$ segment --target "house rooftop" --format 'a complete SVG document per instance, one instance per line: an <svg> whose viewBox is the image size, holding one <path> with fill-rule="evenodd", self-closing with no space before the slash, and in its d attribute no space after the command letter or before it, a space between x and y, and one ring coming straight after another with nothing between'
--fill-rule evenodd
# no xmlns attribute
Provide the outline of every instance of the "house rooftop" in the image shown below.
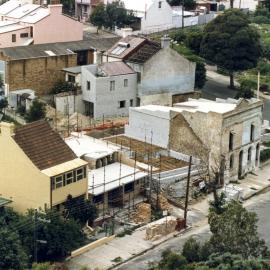
<svg viewBox="0 0 270 270"><path fill-rule="evenodd" d="M107 75L110 76L116 76L121 75L132 74L136 73L133 69L128 66L128 65L121 61L118 61L114 62L110 62L104 63L98 67Z"/></svg>
<svg viewBox="0 0 270 270"><path fill-rule="evenodd" d="M95 160L98 159L105 157L112 154L120 149L118 146L113 146L112 144L108 144L108 142L105 142L101 140L96 139L86 135L78 133L72 133L72 136L69 137L65 139L66 144L70 147L77 157L87 157Z"/></svg>
<svg viewBox="0 0 270 270"><path fill-rule="evenodd" d="M119 38L108 38L96 39L92 38L87 40L68 42L53 43L43 44L39 44L27 46L23 46L4 48L0 49L0 53L3 53L3 55L10 59L15 60L34 58L45 57L60 55L67 55L76 53L78 51L91 50L106 50L112 46Z"/></svg>
<svg viewBox="0 0 270 270"><path fill-rule="evenodd" d="M50 13L49 9L40 7L40 8L34 10L27 15L22 18L21 21L21 22L28 23L35 23L41 20L49 15L50 15Z"/></svg>
<svg viewBox="0 0 270 270"><path fill-rule="evenodd" d="M133 36L128 36L124 38L123 38L118 42L111 48L107 51L108 55L117 58L130 62L140 63L144 63L145 62L149 59L161 49L161 47L160 43L144 38L131 35Z"/></svg>
<svg viewBox="0 0 270 270"><path fill-rule="evenodd" d="M148 105L136 108L132 108L132 110L142 111L142 112L161 117L168 119L170 119L172 112L180 113L186 111L194 113L199 112L206 113L215 112L213 113L224 114L230 112L234 110L244 101L249 104L253 104L259 101L256 99L252 99L248 100L242 99L237 100L235 99L216 99L216 101L209 100L205 99L189 99L188 101L174 104L174 107L167 106L153 105Z"/></svg>
<svg viewBox="0 0 270 270"><path fill-rule="evenodd" d="M77 74L81 73L81 66L75 66L73 67L63 68L62 70L69 73Z"/></svg>
<svg viewBox="0 0 270 270"><path fill-rule="evenodd" d="M20 23L16 23L12 22L11 24L2 25L2 27L0 24L0 33L3 33L10 32L26 28L28 28L28 26L24 26L19 24Z"/></svg>
<svg viewBox="0 0 270 270"><path fill-rule="evenodd" d="M19 7L20 7L21 3L21 1L17 0L10 0L12 1L8 1L1 5L0 6L0 13L1 15L5 15Z"/></svg>
<svg viewBox="0 0 270 270"><path fill-rule="evenodd" d="M94 195L94 196L102 194L105 192L112 190L124 184L130 183L147 176L147 173L143 172L138 169L135 169L135 176L134 173L134 167L129 166L125 164L121 164L117 162L112 164L111 164L101 168L90 171L88 177L88 193ZM105 187L104 184L104 171L105 173ZM121 171L121 178L120 175L120 169Z"/></svg>
<svg viewBox="0 0 270 270"><path fill-rule="evenodd" d="M17 129L13 138L15 141L33 163L38 169L42 170L73 160L77 158L76 156L63 140L58 133L55 132L46 121L41 120L26 125Z"/></svg>
<svg viewBox="0 0 270 270"><path fill-rule="evenodd" d="M40 5L25 3L24 5L22 1L21 3L22 4L10 12L5 15L11 18L19 19L25 16L35 10L39 8L40 6Z"/></svg>

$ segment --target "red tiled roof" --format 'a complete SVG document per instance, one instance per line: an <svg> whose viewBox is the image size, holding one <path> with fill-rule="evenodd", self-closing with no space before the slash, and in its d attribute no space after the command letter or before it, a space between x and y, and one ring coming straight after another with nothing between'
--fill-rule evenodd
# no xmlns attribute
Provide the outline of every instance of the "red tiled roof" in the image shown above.
<svg viewBox="0 0 270 270"><path fill-rule="evenodd" d="M58 133L55 132L45 120L41 120L26 125L17 129L14 138L16 142L28 157L38 169L43 170L60 164L74 159L76 158L76 156L63 140Z"/></svg>

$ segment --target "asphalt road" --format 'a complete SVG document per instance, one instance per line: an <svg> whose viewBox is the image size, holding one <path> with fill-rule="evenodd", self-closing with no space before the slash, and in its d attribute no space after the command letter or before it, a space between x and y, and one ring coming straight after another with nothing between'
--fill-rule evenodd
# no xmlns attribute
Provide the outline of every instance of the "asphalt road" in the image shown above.
<svg viewBox="0 0 270 270"><path fill-rule="evenodd" d="M228 88L227 85L228 85L226 82L222 81L218 81L211 79L208 78L208 80L202 90L202 97L205 98L209 99L214 100L217 98L234 98L236 94L236 91ZM264 103L264 106L263 119L268 120L270 120L270 100L263 99Z"/></svg>
<svg viewBox="0 0 270 270"><path fill-rule="evenodd" d="M148 269L149 263L153 262L157 262L160 260L162 252L168 249L172 250L177 251L181 250L186 240L191 236L203 241L207 240L210 236L209 228L208 225L202 225L197 228L194 228L190 231L179 237L173 238L162 244L154 249L149 251L142 255L116 268L118 270L142 270ZM269 232L270 216L270 190L268 192L257 196L250 199L247 203L248 205L245 207L249 210L257 213L259 219L258 224L258 231L260 235L266 242L266 243L270 249L270 236Z"/></svg>

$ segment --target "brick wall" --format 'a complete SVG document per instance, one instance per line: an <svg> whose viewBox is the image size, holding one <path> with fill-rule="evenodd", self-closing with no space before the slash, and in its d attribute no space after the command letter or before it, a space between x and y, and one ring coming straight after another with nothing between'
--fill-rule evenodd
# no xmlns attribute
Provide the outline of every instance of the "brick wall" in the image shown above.
<svg viewBox="0 0 270 270"><path fill-rule="evenodd" d="M41 96L49 93L52 87L56 81L60 79L64 79L64 74L61 70L66 67L77 66L77 54L69 55L48 57L36 58L21 60L11 60L7 62L7 66L6 83L9 84L9 91L10 91L28 88L32 89L36 91L36 95Z"/></svg>

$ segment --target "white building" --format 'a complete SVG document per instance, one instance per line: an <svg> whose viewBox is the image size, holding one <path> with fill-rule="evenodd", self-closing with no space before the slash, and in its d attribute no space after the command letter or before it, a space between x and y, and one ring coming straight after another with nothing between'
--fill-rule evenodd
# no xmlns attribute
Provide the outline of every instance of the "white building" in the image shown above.
<svg viewBox="0 0 270 270"><path fill-rule="evenodd" d="M161 45L160 43L136 36L128 36L122 39L111 48L106 53L103 57L103 62L123 61L135 71L138 73L138 100L137 105L146 105L150 104L165 105L172 105L174 99L179 95L190 93L194 93L195 73L196 64L186 59L170 47L170 39L165 37L161 41Z"/></svg>
<svg viewBox="0 0 270 270"><path fill-rule="evenodd" d="M81 77L82 98L85 104L85 108L86 114L96 119L104 117L127 116L130 108L136 106L137 88L137 74L129 66L122 62L113 62L109 63L104 63L100 65L90 65L82 67L82 79Z"/></svg>

